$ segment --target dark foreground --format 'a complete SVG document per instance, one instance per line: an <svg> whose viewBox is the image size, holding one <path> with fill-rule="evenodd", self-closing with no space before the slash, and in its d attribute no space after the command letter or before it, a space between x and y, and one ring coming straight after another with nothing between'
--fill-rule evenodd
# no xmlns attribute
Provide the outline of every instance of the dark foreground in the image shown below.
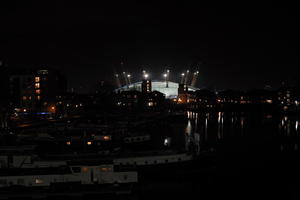
<svg viewBox="0 0 300 200"><path fill-rule="evenodd" d="M108 189L89 187L91 188L71 188L48 192L40 191L28 192L24 196L20 190L0 194L2 199L68 199L143 199L147 200L160 199L270 199L300 199L300 165L299 161L300 155L300 133L298 127L298 119L294 117L262 115L250 115L238 113L229 115L217 113L209 115L200 115L191 117L183 132L192 134L196 132L200 134L200 141L201 153L197 160L191 163L160 167L156 168L150 167L139 169L139 183L131 186L118 187L114 186Z"/></svg>

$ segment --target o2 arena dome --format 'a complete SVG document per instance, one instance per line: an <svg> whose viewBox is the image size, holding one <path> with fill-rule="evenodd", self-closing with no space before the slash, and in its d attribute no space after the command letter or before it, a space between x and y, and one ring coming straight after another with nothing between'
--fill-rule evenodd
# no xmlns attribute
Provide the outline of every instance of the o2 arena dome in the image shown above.
<svg viewBox="0 0 300 200"><path fill-rule="evenodd" d="M164 94L166 98L177 98L178 94L178 92L179 84L175 82L167 81L169 82L163 81L152 80L151 82L152 84L152 91L156 91L160 92ZM116 89L115 91L117 92L124 91L128 91L133 90L142 91L142 82L140 81L141 82L137 82L125 85ZM190 86L188 86L188 91L194 91L198 90L198 88Z"/></svg>

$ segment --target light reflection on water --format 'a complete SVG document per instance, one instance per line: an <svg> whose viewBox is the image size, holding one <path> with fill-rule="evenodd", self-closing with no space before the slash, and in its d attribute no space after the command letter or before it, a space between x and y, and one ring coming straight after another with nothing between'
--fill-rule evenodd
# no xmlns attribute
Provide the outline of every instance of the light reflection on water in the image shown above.
<svg viewBox="0 0 300 200"><path fill-rule="evenodd" d="M299 118L284 116L263 115L235 112L198 113L192 112L187 112L188 120L185 130L186 138L186 147L187 149L191 142L196 145L198 149L208 149L217 145L219 140L221 141L227 138L238 138L242 137L247 138L253 138L258 141L267 138L272 142L276 143L278 149L282 151L288 150L297 151L299 145L296 140L290 138L296 136L300 137L299 130Z"/></svg>

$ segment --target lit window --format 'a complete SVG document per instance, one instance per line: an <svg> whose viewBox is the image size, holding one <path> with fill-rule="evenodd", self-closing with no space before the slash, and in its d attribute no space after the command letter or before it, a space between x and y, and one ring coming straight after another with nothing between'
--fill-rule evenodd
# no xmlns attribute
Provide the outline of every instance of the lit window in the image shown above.
<svg viewBox="0 0 300 200"><path fill-rule="evenodd" d="M101 167L100 170L102 172L111 172L112 170L112 168L110 167Z"/></svg>
<svg viewBox="0 0 300 200"><path fill-rule="evenodd" d="M92 143L93 142L89 141L88 140L87 145L92 145Z"/></svg>
<svg viewBox="0 0 300 200"><path fill-rule="evenodd" d="M40 89L37 89L36 92L36 94L40 94L41 93Z"/></svg>
<svg viewBox="0 0 300 200"><path fill-rule="evenodd" d="M88 172L88 168L87 167L83 167L82 170L83 172L87 173Z"/></svg>
<svg viewBox="0 0 300 200"><path fill-rule="evenodd" d="M27 96L23 96L22 98L23 100L27 100Z"/></svg>
<svg viewBox="0 0 300 200"><path fill-rule="evenodd" d="M105 136L102 138L106 141L110 140L111 139L110 136Z"/></svg>
<svg viewBox="0 0 300 200"><path fill-rule="evenodd" d="M272 103L274 102L270 99L267 99L266 102L268 103Z"/></svg>
<svg viewBox="0 0 300 200"><path fill-rule="evenodd" d="M40 83L35 83L35 88L40 88Z"/></svg>
<svg viewBox="0 0 300 200"><path fill-rule="evenodd" d="M38 101L39 100L42 98L39 96L36 97Z"/></svg>
<svg viewBox="0 0 300 200"><path fill-rule="evenodd" d="M35 82L40 82L40 77L35 77Z"/></svg>
<svg viewBox="0 0 300 200"><path fill-rule="evenodd" d="M67 141L66 143L67 145L71 145L71 141Z"/></svg>

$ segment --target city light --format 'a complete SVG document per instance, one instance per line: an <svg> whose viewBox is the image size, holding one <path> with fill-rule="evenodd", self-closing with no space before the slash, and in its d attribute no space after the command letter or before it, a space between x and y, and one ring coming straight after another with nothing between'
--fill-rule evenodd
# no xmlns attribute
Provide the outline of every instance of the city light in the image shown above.
<svg viewBox="0 0 300 200"><path fill-rule="evenodd" d="M163 74L163 75L166 79L167 75L167 74Z"/></svg>
<svg viewBox="0 0 300 200"><path fill-rule="evenodd" d="M132 76L129 74L127 74L127 77L130 78Z"/></svg>
<svg viewBox="0 0 300 200"><path fill-rule="evenodd" d="M110 136L105 136L102 138L106 141L107 141L111 140Z"/></svg>
<svg viewBox="0 0 300 200"><path fill-rule="evenodd" d="M144 74L144 78L146 79L150 76L148 74Z"/></svg>
<svg viewBox="0 0 300 200"><path fill-rule="evenodd" d="M184 72L183 74L182 72L181 76L185 76Z"/></svg>

